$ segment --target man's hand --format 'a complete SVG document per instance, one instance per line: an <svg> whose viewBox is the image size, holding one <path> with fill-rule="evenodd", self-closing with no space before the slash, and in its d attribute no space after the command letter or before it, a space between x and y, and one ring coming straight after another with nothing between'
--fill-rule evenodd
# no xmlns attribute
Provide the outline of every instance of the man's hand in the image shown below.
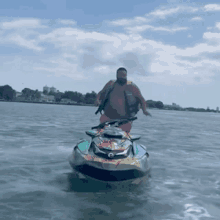
<svg viewBox="0 0 220 220"><path fill-rule="evenodd" d="M96 99L95 104L95 106L99 106L101 103L99 99Z"/></svg>
<svg viewBox="0 0 220 220"><path fill-rule="evenodd" d="M143 111L143 114L147 116L151 116L152 118L152 115L147 111Z"/></svg>

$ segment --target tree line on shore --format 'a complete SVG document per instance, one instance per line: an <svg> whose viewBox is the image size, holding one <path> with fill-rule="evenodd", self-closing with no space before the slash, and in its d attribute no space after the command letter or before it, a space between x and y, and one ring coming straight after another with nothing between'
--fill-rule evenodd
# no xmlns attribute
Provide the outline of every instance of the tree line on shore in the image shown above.
<svg viewBox="0 0 220 220"><path fill-rule="evenodd" d="M8 85L4 85L6 86L0 86L0 99L3 99L9 101L13 100L16 95L16 91L12 89L13 88Z"/></svg>
<svg viewBox="0 0 220 220"><path fill-rule="evenodd" d="M49 93L46 91L44 91L43 94L45 95L50 95L54 96L55 102L60 102L62 98L63 99L68 99L77 103L94 104L95 100L96 100L97 94L93 91L90 93L86 93L85 95L79 92L73 91L58 92L54 92L50 91ZM12 87L8 85L3 85L5 86L0 86L0 99L6 100L7 101L16 101L16 92ZM25 88L21 91L22 95L20 95L26 99L24 100L35 101L36 101L40 99L42 95L40 94L42 94L41 92L37 90L33 90L29 88Z"/></svg>
<svg viewBox="0 0 220 220"><path fill-rule="evenodd" d="M64 98L68 99L77 103L94 104L95 101L97 96L97 93L93 91L90 93L86 93L84 96L82 93L74 91L65 91L64 93L60 92L51 92L43 91L44 96L45 95L50 95L54 96L55 100L55 102L59 102ZM8 85L4 85L6 86L0 86L0 98L10 101L16 100L16 92L13 88ZM29 88L24 88L21 92L23 97L27 100L32 101L39 100L42 96L40 91L36 90L33 90ZM164 105L161 101L157 101L149 100L145 102L147 102L148 107L152 108L156 108L163 109Z"/></svg>
<svg viewBox="0 0 220 220"><path fill-rule="evenodd" d="M49 91L51 92L44 91L43 94L46 95L50 95L54 96L56 104L57 103L58 103L63 99L68 99L77 103L86 104L94 104L95 101L97 96L96 92L92 91L91 93L86 93L85 95L79 92L73 91L65 91L64 93L60 92L55 92ZM177 106L165 105L160 101L147 100L146 102L149 109L150 108L165 109L172 110L187 111L208 112L215 112L217 111L207 108L208 109L199 108L195 108L191 107L187 108L181 108ZM16 101L16 92L12 87L8 85L3 85L5 86L0 86L0 99L2 99L8 101ZM20 92L22 92L22 96L26 99L24 100L34 101L38 100L42 97L41 92L37 90L33 90L29 88L25 88Z"/></svg>

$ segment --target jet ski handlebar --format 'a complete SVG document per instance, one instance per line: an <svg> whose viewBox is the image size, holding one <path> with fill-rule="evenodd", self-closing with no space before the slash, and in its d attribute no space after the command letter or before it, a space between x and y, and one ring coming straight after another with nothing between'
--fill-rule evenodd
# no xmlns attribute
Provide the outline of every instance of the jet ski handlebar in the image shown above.
<svg viewBox="0 0 220 220"><path fill-rule="evenodd" d="M97 129L101 128L101 129L105 127L107 125L115 125L113 124L117 123L116 127L120 126L120 125L128 123L129 121L133 121L137 119L137 117L129 117L131 118L126 118L116 119L108 121L102 123L97 126L90 128L93 129Z"/></svg>

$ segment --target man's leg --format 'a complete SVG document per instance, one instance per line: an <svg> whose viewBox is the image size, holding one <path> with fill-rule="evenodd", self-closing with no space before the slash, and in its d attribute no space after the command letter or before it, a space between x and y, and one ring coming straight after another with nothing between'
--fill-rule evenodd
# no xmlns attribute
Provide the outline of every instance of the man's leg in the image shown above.
<svg viewBox="0 0 220 220"><path fill-rule="evenodd" d="M132 122L127 122L129 123L124 124L118 127L120 128L124 131L130 133L132 126Z"/></svg>
<svg viewBox="0 0 220 220"><path fill-rule="evenodd" d="M100 123L103 123L107 121L110 121L110 117L109 119L105 114L102 114L100 118Z"/></svg>
<svg viewBox="0 0 220 220"><path fill-rule="evenodd" d="M110 120L110 118L109 118L104 114L102 114L100 118L100 123L103 123ZM97 129L98 131L99 132L103 130L104 129L99 129L101 128Z"/></svg>

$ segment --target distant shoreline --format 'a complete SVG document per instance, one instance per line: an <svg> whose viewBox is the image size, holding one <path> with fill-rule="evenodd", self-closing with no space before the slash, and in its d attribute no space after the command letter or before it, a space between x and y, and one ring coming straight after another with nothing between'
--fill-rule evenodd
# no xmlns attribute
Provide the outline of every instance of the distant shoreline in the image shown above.
<svg viewBox="0 0 220 220"><path fill-rule="evenodd" d="M81 103L83 104L79 103L67 103L51 102L45 102L29 101L9 101L0 99L0 102L11 102L22 103L26 103L41 104L48 104L63 105L69 105L84 106L92 106L96 107L95 105L91 104L87 104Z"/></svg>
<svg viewBox="0 0 220 220"><path fill-rule="evenodd" d="M8 102L25 103L42 104L49 104L60 105L64 105L81 106L88 106L95 107L99 108L93 104L77 103L68 103L52 102L44 102L28 101L9 101L1 99L0 98L0 102ZM209 112L216 113L220 113L219 111L213 110L208 110L202 111L198 109L194 108L193 109L193 110L186 108L179 109L165 108L153 108L149 107L147 109L165 110L171 111L169 110L177 111L181 111L198 112L205 112L203 113Z"/></svg>

